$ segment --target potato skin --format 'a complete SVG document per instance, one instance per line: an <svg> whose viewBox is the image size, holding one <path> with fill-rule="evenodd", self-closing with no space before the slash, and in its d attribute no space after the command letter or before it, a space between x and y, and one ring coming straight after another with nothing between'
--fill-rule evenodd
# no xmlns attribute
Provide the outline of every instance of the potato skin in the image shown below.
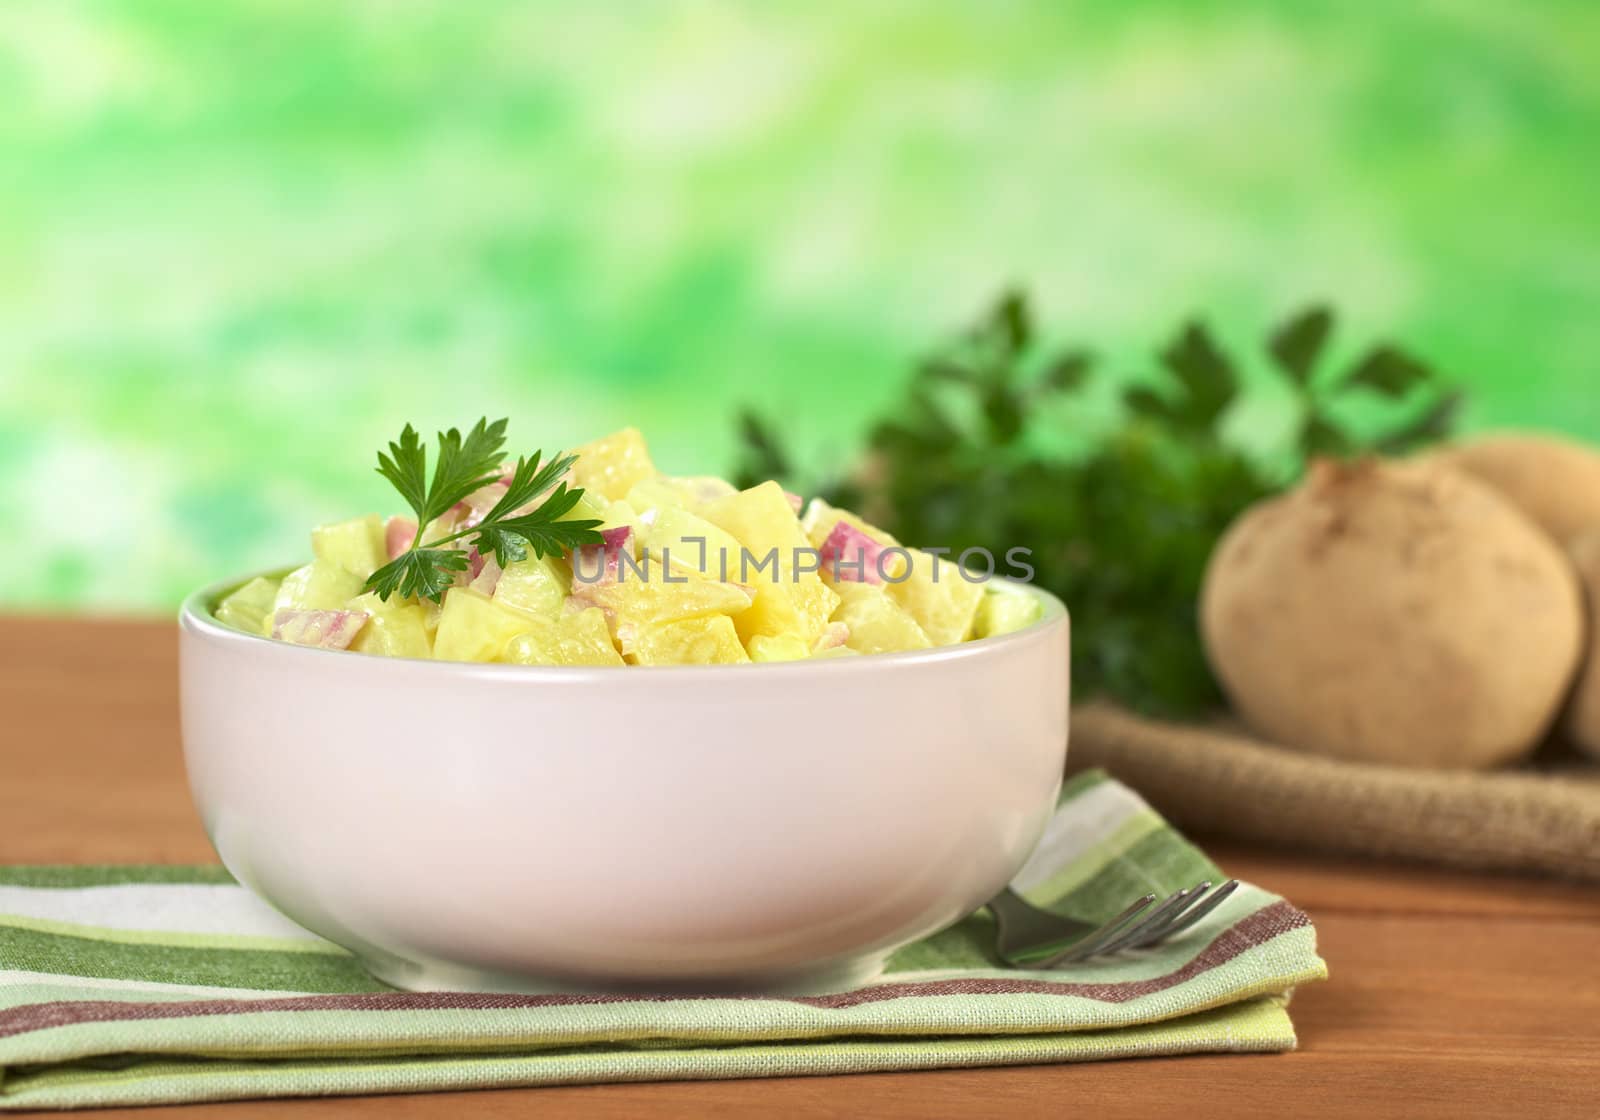
<svg viewBox="0 0 1600 1120"><path fill-rule="evenodd" d="M1528 433L1505 432L1486 435L1431 453L1426 457L1466 472L1495 488L1552 536L1558 544L1566 545L1583 532L1600 527L1600 453L1586 445L1554 436Z"/></svg>
<svg viewBox="0 0 1600 1120"><path fill-rule="evenodd" d="M1584 623L1578 579L1566 557L1532 522L1485 484L1435 464L1367 461L1350 464L1318 463L1300 487L1248 509L1225 534L1210 560L1200 599L1201 629L1210 662L1238 712L1260 732L1290 748L1333 757L1429 768L1480 768L1515 760L1533 749L1556 718L1581 656Z"/></svg>
<svg viewBox="0 0 1600 1120"><path fill-rule="evenodd" d="M1583 751L1600 760L1600 650L1595 647L1594 637L1600 634L1600 529L1594 529L1575 538L1569 546L1569 555L1583 585L1587 598L1590 646L1577 678L1563 721L1566 737Z"/></svg>

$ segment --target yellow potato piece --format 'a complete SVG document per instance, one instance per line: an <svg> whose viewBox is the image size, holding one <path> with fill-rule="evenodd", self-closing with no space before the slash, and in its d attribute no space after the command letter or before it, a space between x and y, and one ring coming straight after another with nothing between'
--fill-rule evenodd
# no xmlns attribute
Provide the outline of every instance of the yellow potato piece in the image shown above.
<svg viewBox="0 0 1600 1120"><path fill-rule="evenodd" d="M623 627L634 628L655 623L719 614L728 615L744 612L752 606L751 592L739 585L711 580L675 570L671 574L674 582L666 582L658 562L641 564L642 576L625 566L616 582L588 584L574 582L572 602L582 607L600 607L605 613L615 635Z"/></svg>
<svg viewBox="0 0 1600 1120"><path fill-rule="evenodd" d="M911 550L910 562L902 580L885 584L888 596L912 617L935 645L948 645L964 641L971 631L976 614L985 592L984 584L967 579L956 564L918 550Z"/></svg>
<svg viewBox="0 0 1600 1120"><path fill-rule="evenodd" d="M849 635L844 646L862 654L905 651L929 648L933 643L913 617L890 598L880 586L862 583L841 583L837 588L842 602L833 617L849 626Z"/></svg>
<svg viewBox="0 0 1600 1120"><path fill-rule="evenodd" d="M573 468L575 483L587 491L594 490L609 501L623 500L632 487L643 480L656 477L659 473L651 460L644 437L636 428L629 427L573 450L579 456Z"/></svg>
<svg viewBox="0 0 1600 1120"><path fill-rule="evenodd" d="M318 527L311 534L313 553L316 559L337 564L364 580L388 561L383 521L376 513L363 517Z"/></svg>
<svg viewBox="0 0 1600 1120"><path fill-rule="evenodd" d="M256 577L223 599L215 609L215 617L226 624L240 630L260 635L270 634L274 603L279 586L279 581Z"/></svg>
<svg viewBox="0 0 1600 1120"><path fill-rule="evenodd" d="M270 615L281 609L316 610L340 610L351 599L361 594L364 588L364 579L335 562L319 559L292 572L284 578L278 589Z"/></svg>
<svg viewBox="0 0 1600 1120"><path fill-rule="evenodd" d="M751 660L755 662L773 662L803 660L811 656L810 649L798 638L791 635L777 636L756 635L750 639L747 647Z"/></svg>
<svg viewBox="0 0 1600 1120"><path fill-rule="evenodd" d="M666 479L659 477L650 477L635 483L628 492L625 499L630 505L642 514L652 509L669 508L685 508L688 503L684 491Z"/></svg>
<svg viewBox="0 0 1600 1120"><path fill-rule="evenodd" d="M1030 596L1012 591L990 590L984 596L974 621L973 636L978 638L996 636L1025 628L1038 620L1041 612L1039 603Z"/></svg>
<svg viewBox="0 0 1600 1120"><path fill-rule="evenodd" d="M693 665L742 663L750 660L736 632L732 618L726 615L654 623L640 627L634 638L631 656L636 665Z"/></svg>
<svg viewBox="0 0 1600 1120"><path fill-rule="evenodd" d="M597 490L582 490L574 506L559 518L560 521L589 520L605 521L609 503Z"/></svg>
<svg viewBox="0 0 1600 1120"><path fill-rule="evenodd" d="M433 654L429 611L414 600L404 600L394 595L386 602L372 592L351 600L347 609L367 612L371 616L348 648L372 655L395 657L430 658Z"/></svg>
<svg viewBox="0 0 1600 1120"><path fill-rule="evenodd" d="M722 479L706 476L677 477L661 476L642 481L629 491L628 500L642 511L647 507L674 506L697 512L708 502L737 492L737 488Z"/></svg>
<svg viewBox="0 0 1600 1120"><path fill-rule="evenodd" d="M720 578L723 571L728 569L730 580L736 582L741 546L737 539L712 523L680 507L659 506L650 511L653 515L642 531L641 542L646 550L669 561L673 574L687 570Z"/></svg>
<svg viewBox="0 0 1600 1120"><path fill-rule="evenodd" d="M489 662L502 660L508 644L511 639L538 626L542 620L536 615L499 603L477 591L464 587L456 587L446 593L434 640L434 657L441 660Z"/></svg>
<svg viewBox="0 0 1600 1120"><path fill-rule="evenodd" d="M523 560L514 562L504 569L494 589L493 598L501 604L542 616L554 618L561 611L571 580L565 561L550 557L538 557L530 555Z"/></svg>
<svg viewBox="0 0 1600 1120"><path fill-rule="evenodd" d="M621 666L625 663L614 646L603 612L596 608L563 614L552 621L542 621L535 627L511 639L506 645L505 660L515 664L572 666L601 665Z"/></svg>
<svg viewBox="0 0 1600 1120"><path fill-rule="evenodd" d="M781 487L773 481L709 502L703 510L704 518L728 533L744 546L737 562L730 560L729 578L755 588L755 602L734 620L740 637L747 641L756 636L795 636L810 648L838 604L838 598L815 571L807 570L815 561L815 554Z"/></svg>

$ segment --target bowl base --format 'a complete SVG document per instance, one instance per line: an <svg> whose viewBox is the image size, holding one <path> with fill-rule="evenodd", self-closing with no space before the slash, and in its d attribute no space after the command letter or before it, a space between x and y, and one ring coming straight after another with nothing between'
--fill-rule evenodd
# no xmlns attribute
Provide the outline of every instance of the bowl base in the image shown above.
<svg viewBox="0 0 1600 1120"><path fill-rule="evenodd" d="M623 994L680 995L759 994L780 996L817 995L846 991L866 985L881 975L887 954L873 953L810 969L749 975L671 979L610 977L554 978L476 968L442 961L419 962L394 956L360 955L362 966L376 979L392 987L409 991L477 992L519 994Z"/></svg>

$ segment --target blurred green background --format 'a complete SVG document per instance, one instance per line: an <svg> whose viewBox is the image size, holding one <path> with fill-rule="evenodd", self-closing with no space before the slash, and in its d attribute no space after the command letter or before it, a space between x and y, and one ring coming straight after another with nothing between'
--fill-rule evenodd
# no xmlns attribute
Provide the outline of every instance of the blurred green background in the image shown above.
<svg viewBox="0 0 1600 1120"><path fill-rule="evenodd" d="M514 444L550 448L637 423L677 474L730 468L735 406L752 403L783 417L813 461L843 455L903 380L909 360L965 322L1008 282L1026 286L1051 334L1090 345L1132 372L1187 314L1202 313L1243 348L1289 309L1325 297L1344 313L1346 344L1396 336L1471 390L1467 426L1538 425L1600 439L1600 5L1579 3L1086 3L1080 2L719 4L7 2L0 37L0 525L0 602L31 609L164 610L199 582L300 557L311 524L394 502L371 469L375 449L407 420L431 428L509 414Z"/></svg>

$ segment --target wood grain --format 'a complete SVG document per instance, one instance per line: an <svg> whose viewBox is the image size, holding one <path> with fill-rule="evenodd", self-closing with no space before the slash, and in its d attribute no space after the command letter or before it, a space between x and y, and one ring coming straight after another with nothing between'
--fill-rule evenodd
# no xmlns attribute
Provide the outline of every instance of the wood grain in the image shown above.
<svg viewBox="0 0 1600 1120"><path fill-rule="evenodd" d="M1216 843L1208 846L1230 872L1285 894L1315 918L1333 979L1301 990L1292 1006L1302 1048L1292 1055L1192 1057L1062 1066L798 1079L620 1085L185 1107L183 1116L397 1117L455 1115L568 1117L883 1116L1183 1115L1187 1118L1383 1116L1455 1118L1497 1114L1591 1118L1600 1114L1600 891L1573 885L1380 866ZM177 731L175 631L166 623L0 618L0 703L7 714L0 749L0 862L196 862L214 859L187 799Z"/></svg>

